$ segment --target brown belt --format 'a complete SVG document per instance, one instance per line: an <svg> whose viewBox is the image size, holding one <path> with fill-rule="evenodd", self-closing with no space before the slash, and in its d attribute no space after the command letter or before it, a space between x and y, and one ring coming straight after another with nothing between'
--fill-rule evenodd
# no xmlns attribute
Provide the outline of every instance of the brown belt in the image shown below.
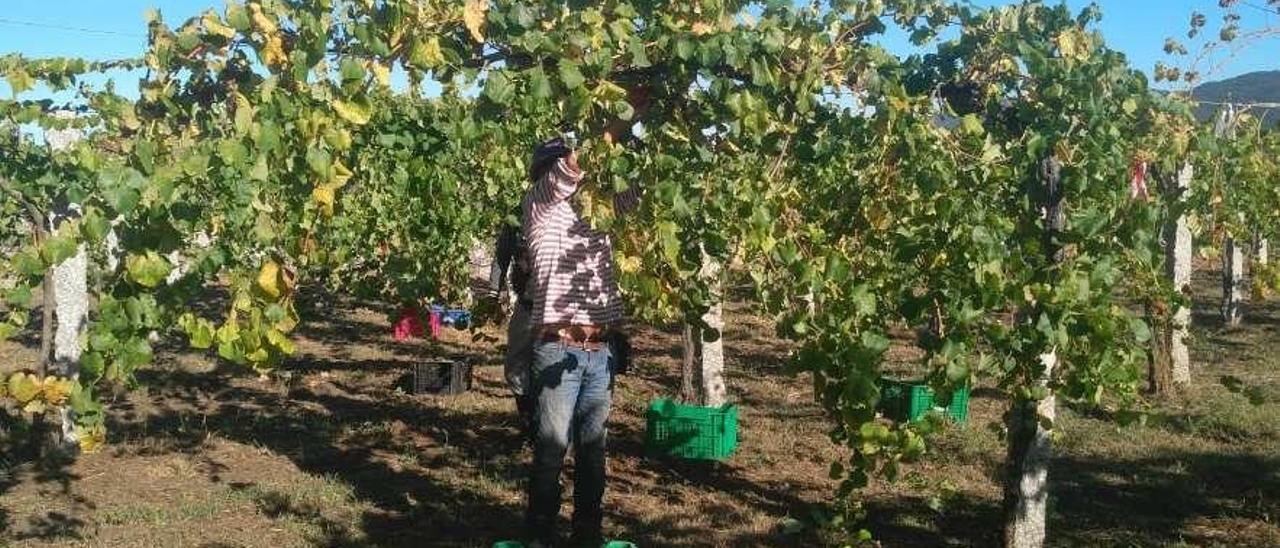
<svg viewBox="0 0 1280 548"><path fill-rule="evenodd" d="M603 348L607 343L604 339L605 330L599 327L591 326L566 326L560 327L548 326L541 335L541 342L559 342L569 347L578 348L588 351L597 351Z"/></svg>

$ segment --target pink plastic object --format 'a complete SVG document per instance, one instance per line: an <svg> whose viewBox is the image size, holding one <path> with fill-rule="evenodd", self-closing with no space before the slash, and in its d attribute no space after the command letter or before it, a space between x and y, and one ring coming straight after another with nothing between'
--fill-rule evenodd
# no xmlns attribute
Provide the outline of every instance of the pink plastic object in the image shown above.
<svg viewBox="0 0 1280 548"><path fill-rule="evenodd" d="M429 314L429 327L432 339L438 339L440 336L442 327L441 324L441 312L433 308Z"/></svg>
<svg viewBox="0 0 1280 548"><path fill-rule="evenodd" d="M1146 182L1148 171L1148 164L1144 161L1135 161L1133 169L1133 174L1130 186L1130 199L1140 199L1144 201L1148 198L1148 192Z"/></svg>
<svg viewBox="0 0 1280 548"><path fill-rule="evenodd" d="M413 307L403 307L400 312L400 316L393 328L393 333L394 339L398 342L403 342L414 336L422 337L424 333L424 329L419 316L417 309ZM433 337L436 330L433 326Z"/></svg>

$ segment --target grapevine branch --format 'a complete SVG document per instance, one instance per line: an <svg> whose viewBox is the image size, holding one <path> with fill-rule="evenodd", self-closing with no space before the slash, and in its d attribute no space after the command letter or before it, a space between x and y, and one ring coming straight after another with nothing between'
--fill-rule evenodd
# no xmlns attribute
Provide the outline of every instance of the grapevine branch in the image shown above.
<svg viewBox="0 0 1280 548"><path fill-rule="evenodd" d="M42 378L46 376L52 349L54 300L52 278L46 275L43 282L42 301L42 332L39 370ZM45 216L36 205L28 200L15 188L10 180L4 177L0 177L0 189L15 199L27 212L33 232L36 245L43 243L48 237L48 233L45 227Z"/></svg>

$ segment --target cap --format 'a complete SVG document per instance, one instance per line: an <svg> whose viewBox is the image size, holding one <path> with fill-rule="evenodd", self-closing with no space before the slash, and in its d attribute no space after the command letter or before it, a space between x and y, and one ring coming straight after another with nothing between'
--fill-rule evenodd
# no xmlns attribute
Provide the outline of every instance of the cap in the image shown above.
<svg viewBox="0 0 1280 548"><path fill-rule="evenodd" d="M556 160L568 156L572 150L562 137L557 137L546 141L536 146L533 151L530 166L530 176L535 180L541 176Z"/></svg>

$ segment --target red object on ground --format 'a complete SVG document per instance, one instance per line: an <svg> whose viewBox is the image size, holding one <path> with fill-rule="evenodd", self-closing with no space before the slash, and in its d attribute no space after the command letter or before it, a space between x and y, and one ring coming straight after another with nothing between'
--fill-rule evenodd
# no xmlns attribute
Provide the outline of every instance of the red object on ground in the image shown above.
<svg viewBox="0 0 1280 548"><path fill-rule="evenodd" d="M412 337L422 337L424 334L424 328L422 324L418 310L414 307L405 307L401 309L399 318L395 324L393 330L394 339L398 342L403 342ZM437 330L433 327L433 338Z"/></svg>

